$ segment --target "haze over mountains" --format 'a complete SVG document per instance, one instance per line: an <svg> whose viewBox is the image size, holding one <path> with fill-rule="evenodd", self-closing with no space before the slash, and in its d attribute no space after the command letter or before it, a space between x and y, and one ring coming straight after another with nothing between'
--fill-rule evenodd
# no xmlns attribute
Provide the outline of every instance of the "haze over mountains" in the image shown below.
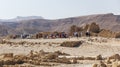
<svg viewBox="0 0 120 67"><path fill-rule="evenodd" d="M17 18L9 19L3 19L5 20L1 19L0 22L17 22L15 21L19 22L18 21L26 20L39 19L45 19L43 17L39 16L28 16L24 17L20 16L15 17Z"/></svg>
<svg viewBox="0 0 120 67"><path fill-rule="evenodd" d="M70 27L71 26L73 25L82 26L86 24L88 24L94 22L95 22L100 25L101 28L108 29L116 32L120 32L120 15L115 15L111 13L107 13L109 14L101 14L91 15L85 16L73 17L61 19L52 20L46 19L43 18L38 16L22 17L18 17L14 19L4 20L0 20L0 34L1 36L11 34L20 34L27 33L32 34L43 31L63 31L68 32L68 31Z"/></svg>

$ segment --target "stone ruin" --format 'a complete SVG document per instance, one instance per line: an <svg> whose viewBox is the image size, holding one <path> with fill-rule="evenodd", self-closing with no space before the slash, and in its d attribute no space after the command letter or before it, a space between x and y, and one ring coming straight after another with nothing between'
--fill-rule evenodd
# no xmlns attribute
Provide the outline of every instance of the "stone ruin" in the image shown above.
<svg viewBox="0 0 120 67"><path fill-rule="evenodd" d="M12 53L8 53L0 55L0 67L5 67L5 65L8 67L15 67L17 65L19 67L23 67L21 66L20 65L25 63L33 65L48 66L52 66L55 64L49 64L50 62L53 63L57 63L72 64L76 62L74 61L75 62L71 61L72 60L64 57L62 58L58 57L60 56L58 55L69 56L69 54L63 53L59 51L51 52L45 52L42 50L41 50L38 52L31 50L29 54L27 55L15 55ZM23 66L26 67L28 66ZM30 65L29 67L31 67Z"/></svg>
<svg viewBox="0 0 120 67"><path fill-rule="evenodd" d="M75 32L78 32L80 36L81 31L82 32L82 36L87 36L84 34L88 31L89 31L91 36L97 36L111 38L120 38L120 32L115 32L105 29L100 29L100 26L94 22L90 24L86 24L85 26L79 27L78 27L74 25L75 26L71 27L70 31L70 35L74 33ZM76 30L77 30L78 31L76 31Z"/></svg>
<svg viewBox="0 0 120 67"><path fill-rule="evenodd" d="M85 31L89 30L91 32L95 33L99 33L100 32L100 28L99 25L94 22L90 24L88 24L82 29Z"/></svg>
<svg viewBox="0 0 120 67"><path fill-rule="evenodd" d="M70 30L70 34L71 36L74 32L78 32L79 34L80 36L82 31L82 36L85 36L85 34L87 31L91 32L92 37L93 36L95 36L97 35L95 34L100 32L100 28L99 25L94 22L90 24L86 24L85 26L80 27L74 26L76 25L71 26Z"/></svg>
<svg viewBox="0 0 120 67"><path fill-rule="evenodd" d="M59 51L51 52L45 52L42 50L38 51L38 52L31 50L29 54L25 55L15 55L12 53L8 53L0 55L0 67L34 67L36 66L31 66L27 65L21 66L21 65L26 63L31 65L48 66L52 67L56 65L56 63L59 64L57 63L64 64L75 64L79 63L79 60L88 60L99 61L99 63L93 64L93 67L120 67L120 56L119 54L115 54L111 56L107 57L102 57L102 55L98 55L95 57L83 57L85 56L77 57L68 58L64 57L58 57L61 56L70 56L69 54L63 53ZM52 64L53 63L55 64Z"/></svg>

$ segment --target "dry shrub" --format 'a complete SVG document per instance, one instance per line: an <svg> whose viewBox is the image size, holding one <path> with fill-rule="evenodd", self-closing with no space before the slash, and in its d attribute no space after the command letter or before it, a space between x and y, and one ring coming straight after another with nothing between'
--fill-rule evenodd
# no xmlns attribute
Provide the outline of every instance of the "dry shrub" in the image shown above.
<svg viewBox="0 0 120 67"><path fill-rule="evenodd" d="M33 63L32 64L36 65L40 65L40 61L35 60L31 62Z"/></svg>
<svg viewBox="0 0 120 67"><path fill-rule="evenodd" d="M96 56L96 60L103 60L103 59L101 55L97 55L99 56Z"/></svg>
<svg viewBox="0 0 120 67"><path fill-rule="evenodd" d="M23 56L19 55L17 55L13 56L13 53L7 53L9 54L4 54L4 56L2 60L0 61L0 65L10 65L19 64L23 64L25 59L26 59L24 55L24 59Z"/></svg>
<svg viewBox="0 0 120 67"><path fill-rule="evenodd" d="M120 55L119 54L115 54L115 55L108 57L111 59L120 60Z"/></svg>
<svg viewBox="0 0 120 67"><path fill-rule="evenodd" d="M84 60L84 56L80 56L82 57L77 57L78 60Z"/></svg>
<svg viewBox="0 0 120 67"><path fill-rule="evenodd" d="M4 65L1 67L33 67L35 66L27 65Z"/></svg>
<svg viewBox="0 0 120 67"><path fill-rule="evenodd" d="M14 59L15 64L23 64L25 62L23 60L25 59L21 60L23 59Z"/></svg>
<svg viewBox="0 0 120 67"><path fill-rule="evenodd" d="M120 38L120 32L118 33L116 33L115 38Z"/></svg>
<svg viewBox="0 0 120 67"><path fill-rule="evenodd" d="M40 50L39 53L40 55L44 55L46 52L43 51L45 50Z"/></svg>
<svg viewBox="0 0 120 67"><path fill-rule="evenodd" d="M15 65L15 63L13 59L7 59L9 60L4 60L4 65Z"/></svg>
<svg viewBox="0 0 120 67"><path fill-rule="evenodd" d="M18 44L23 45L28 43L25 41L20 41Z"/></svg>
<svg viewBox="0 0 120 67"><path fill-rule="evenodd" d="M13 53L8 53L4 54L4 57L2 58L13 58Z"/></svg>
<svg viewBox="0 0 120 67"><path fill-rule="evenodd" d="M107 65L101 61L100 62L98 65L98 67L107 67Z"/></svg>
<svg viewBox="0 0 120 67"><path fill-rule="evenodd" d="M110 58L108 58L105 60L107 64L111 64L112 62L111 63Z"/></svg>
<svg viewBox="0 0 120 67"><path fill-rule="evenodd" d="M116 33L112 32L113 31L103 29L102 31L101 29L101 31L98 35L102 37L108 37L112 38L115 37Z"/></svg>
<svg viewBox="0 0 120 67"><path fill-rule="evenodd" d="M4 61L2 60L0 60L0 67L3 65L4 65Z"/></svg>
<svg viewBox="0 0 120 67"><path fill-rule="evenodd" d="M118 65L116 66L120 67L120 61L118 61Z"/></svg>
<svg viewBox="0 0 120 67"><path fill-rule="evenodd" d="M84 57L84 60L95 60L95 58L93 57Z"/></svg>
<svg viewBox="0 0 120 67"><path fill-rule="evenodd" d="M65 55L69 56L69 54L60 52L61 51L57 51L53 52L56 53L58 55Z"/></svg>
<svg viewBox="0 0 120 67"><path fill-rule="evenodd" d="M80 60L95 60L97 58L92 57L88 57L80 56L82 57L78 57L75 59Z"/></svg>
<svg viewBox="0 0 120 67"><path fill-rule="evenodd" d="M60 58L56 59L56 62L59 63L71 64L71 62L68 58L64 57L62 58Z"/></svg>
<svg viewBox="0 0 120 67"><path fill-rule="evenodd" d="M72 65L73 64L76 64L77 63L77 59L75 58L71 60Z"/></svg>
<svg viewBox="0 0 120 67"><path fill-rule="evenodd" d="M83 43L80 41L65 41L67 42L63 42L60 46L67 47L78 47Z"/></svg>
<svg viewBox="0 0 120 67"><path fill-rule="evenodd" d="M118 62L113 62L112 65L112 67L120 67L120 63Z"/></svg>
<svg viewBox="0 0 120 67"><path fill-rule="evenodd" d="M40 63L40 66L46 66L51 67L55 65L48 63L47 63Z"/></svg>
<svg viewBox="0 0 120 67"><path fill-rule="evenodd" d="M98 36L98 33L95 33L91 32L90 35L93 36Z"/></svg>
<svg viewBox="0 0 120 67"><path fill-rule="evenodd" d="M59 56L58 55L54 53L50 53L46 55L45 58L46 59L51 59L49 60L55 59Z"/></svg>
<svg viewBox="0 0 120 67"><path fill-rule="evenodd" d="M5 44L9 42L5 40L4 40L1 39L0 42L0 44Z"/></svg>
<svg viewBox="0 0 120 67"><path fill-rule="evenodd" d="M112 64L107 64L107 67L112 67Z"/></svg>
<svg viewBox="0 0 120 67"><path fill-rule="evenodd" d="M98 67L98 64L93 64L93 66L91 67Z"/></svg>
<svg viewBox="0 0 120 67"><path fill-rule="evenodd" d="M14 58L15 63L18 64L22 64L27 61L27 57L23 55L15 55Z"/></svg>
<svg viewBox="0 0 120 67"><path fill-rule="evenodd" d="M3 58L1 58L0 62L0 66L7 65L14 65L15 63L13 59L13 53L7 53L9 54L4 54Z"/></svg>
<svg viewBox="0 0 120 67"><path fill-rule="evenodd" d="M1 38L0 40L0 44L4 44L3 40Z"/></svg>
<svg viewBox="0 0 120 67"><path fill-rule="evenodd" d="M31 58L32 56L33 58L33 50L31 50L29 54Z"/></svg>

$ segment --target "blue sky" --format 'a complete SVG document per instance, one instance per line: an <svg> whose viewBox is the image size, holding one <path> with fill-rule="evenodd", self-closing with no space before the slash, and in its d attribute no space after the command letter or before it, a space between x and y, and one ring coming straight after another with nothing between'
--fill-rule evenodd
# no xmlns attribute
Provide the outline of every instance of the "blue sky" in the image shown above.
<svg viewBox="0 0 120 67"><path fill-rule="evenodd" d="M0 0L0 19L8 19L13 18L17 16L41 16L47 19L53 19L64 18L78 16L94 14L112 13L116 14L120 14L120 0Z"/></svg>

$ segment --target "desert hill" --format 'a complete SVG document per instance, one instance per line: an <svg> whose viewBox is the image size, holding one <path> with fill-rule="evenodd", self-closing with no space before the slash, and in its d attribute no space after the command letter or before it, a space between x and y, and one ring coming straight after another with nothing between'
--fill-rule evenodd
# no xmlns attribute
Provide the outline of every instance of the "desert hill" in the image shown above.
<svg viewBox="0 0 120 67"><path fill-rule="evenodd" d="M49 20L50 19L37 18L26 20L23 19L22 21L20 18L20 21L0 21L0 33L1 35L14 34L19 34L28 33L33 34L37 32L44 31L63 31L68 32L68 31L72 25L83 26L87 24L89 24L93 22L95 22L100 25L100 28L106 29L116 32L120 32L120 15L115 15L111 13L107 13L109 14L97 14L85 16L73 17L61 19Z"/></svg>

